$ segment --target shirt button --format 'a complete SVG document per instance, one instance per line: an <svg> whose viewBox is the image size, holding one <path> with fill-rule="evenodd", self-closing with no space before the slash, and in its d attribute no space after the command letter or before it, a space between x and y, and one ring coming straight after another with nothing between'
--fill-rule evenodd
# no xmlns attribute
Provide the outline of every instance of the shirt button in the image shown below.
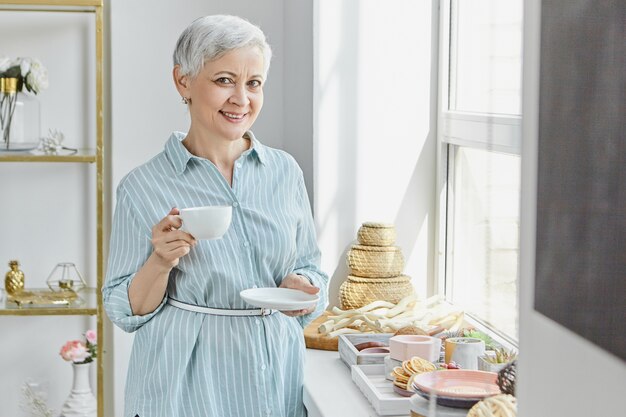
<svg viewBox="0 0 626 417"><path fill-rule="evenodd" d="M256 324L258 325L262 324L261 323L259 319L255 319Z"/></svg>
<svg viewBox="0 0 626 417"><path fill-rule="evenodd" d="M269 416L271 415L271 410L269 409L267 410L266 411L266 415Z"/></svg>
<svg viewBox="0 0 626 417"><path fill-rule="evenodd" d="M240 164L239 162L235 164L236 168L241 168L241 162Z"/></svg>
<svg viewBox="0 0 626 417"><path fill-rule="evenodd" d="M249 242L248 241L244 241L243 245L244 247L248 247L249 246Z"/></svg>
<svg viewBox="0 0 626 417"><path fill-rule="evenodd" d="M264 364L262 365L261 366L261 370L265 370L266 369L266 365Z"/></svg>
<svg viewBox="0 0 626 417"><path fill-rule="evenodd" d="M253 288L258 288L258 286L257 285L253 285Z"/></svg>
<svg viewBox="0 0 626 417"><path fill-rule="evenodd" d="M238 207L239 205L239 203L237 202L233 202L232 206L234 207Z"/></svg>

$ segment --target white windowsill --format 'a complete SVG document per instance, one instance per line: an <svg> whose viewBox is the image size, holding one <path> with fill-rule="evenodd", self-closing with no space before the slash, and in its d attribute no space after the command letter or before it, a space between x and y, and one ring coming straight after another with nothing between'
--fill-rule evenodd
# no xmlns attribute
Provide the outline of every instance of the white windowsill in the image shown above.
<svg viewBox="0 0 626 417"><path fill-rule="evenodd" d="M308 411L308 417L380 417L371 406L366 398L352 380L350 370L339 357L338 352L307 349L306 354L304 385L304 404ZM437 417L447 417L454 416L458 417L459 413L458 409L451 409L443 407L437 410ZM428 402L421 399L423 410L419 410L425 417L428 413ZM388 416L390 417L410 417L408 412L405 416Z"/></svg>

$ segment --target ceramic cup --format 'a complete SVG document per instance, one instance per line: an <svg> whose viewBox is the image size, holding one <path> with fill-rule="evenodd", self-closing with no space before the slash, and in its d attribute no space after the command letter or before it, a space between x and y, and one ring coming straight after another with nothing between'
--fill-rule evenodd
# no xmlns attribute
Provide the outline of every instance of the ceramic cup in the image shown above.
<svg viewBox="0 0 626 417"><path fill-rule="evenodd" d="M478 370L478 357L485 355L485 344L483 340L469 337L455 337L446 339L445 346L445 362L449 363L453 361L459 365L463 370Z"/></svg>
<svg viewBox="0 0 626 417"><path fill-rule="evenodd" d="M182 227L179 229L189 233L197 239L205 239L209 240L221 238L226 232L230 225L232 217L232 206L206 206L202 207L186 208L180 209L180 213L178 217L182 220Z"/></svg>
<svg viewBox="0 0 626 417"><path fill-rule="evenodd" d="M390 338L389 341L390 354L391 358L401 361L407 360L416 356L427 360L431 362L438 362L441 346L441 339L434 337L422 335L398 335Z"/></svg>

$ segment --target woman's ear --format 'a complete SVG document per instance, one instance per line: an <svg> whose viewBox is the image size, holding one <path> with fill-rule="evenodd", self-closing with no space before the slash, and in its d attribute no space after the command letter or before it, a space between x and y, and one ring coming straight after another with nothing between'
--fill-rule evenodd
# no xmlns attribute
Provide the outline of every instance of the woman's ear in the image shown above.
<svg viewBox="0 0 626 417"><path fill-rule="evenodd" d="M186 75L181 75L180 65L175 65L173 69L173 78L176 88L181 96L188 99L190 97L189 88L189 77Z"/></svg>

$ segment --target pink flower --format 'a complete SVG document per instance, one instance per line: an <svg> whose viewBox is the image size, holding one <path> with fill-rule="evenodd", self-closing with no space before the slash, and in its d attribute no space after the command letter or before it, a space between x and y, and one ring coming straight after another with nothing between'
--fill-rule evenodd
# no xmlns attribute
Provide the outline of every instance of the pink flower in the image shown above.
<svg viewBox="0 0 626 417"><path fill-rule="evenodd" d="M82 363L87 359L91 357L91 355L84 344L81 341L75 340L69 341L61 348L60 354L64 360L69 361L76 363Z"/></svg>
<svg viewBox="0 0 626 417"><path fill-rule="evenodd" d="M95 330L88 330L85 334L85 336L89 344L95 345L97 342L97 334Z"/></svg>

